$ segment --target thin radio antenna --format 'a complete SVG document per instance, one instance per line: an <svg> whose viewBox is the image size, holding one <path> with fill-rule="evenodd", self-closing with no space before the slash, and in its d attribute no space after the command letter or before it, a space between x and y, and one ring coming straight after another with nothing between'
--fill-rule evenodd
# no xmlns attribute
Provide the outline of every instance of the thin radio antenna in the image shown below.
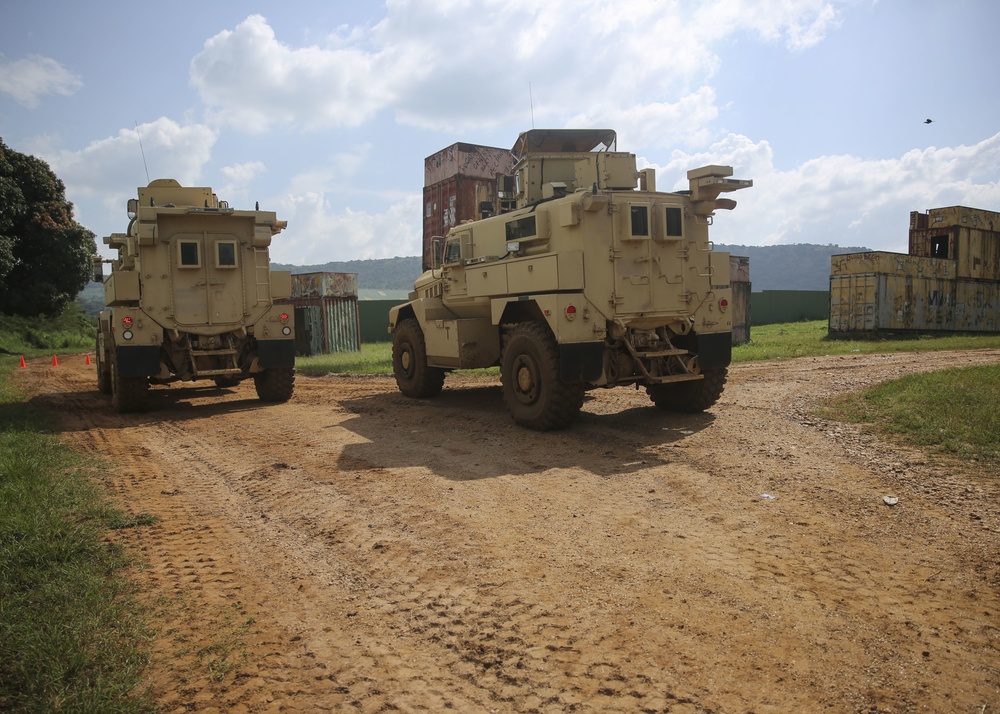
<svg viewBox="0 0 1000 714"><path fill-rule="evenodd" d="M139 140L140 150L146 175L147 183L148 185L150 182L149 175L143 148L141 140L141 135L139 131L137 122L135 122L135 129Z"/></svg>
<svg viewBox="0 0 1000 714"><path fill-rule="evenodd" d="M533 104L533 99L532 95L531 84L529 80L529 106L531 117L531 123L532 129L534 129Z"/></svg>

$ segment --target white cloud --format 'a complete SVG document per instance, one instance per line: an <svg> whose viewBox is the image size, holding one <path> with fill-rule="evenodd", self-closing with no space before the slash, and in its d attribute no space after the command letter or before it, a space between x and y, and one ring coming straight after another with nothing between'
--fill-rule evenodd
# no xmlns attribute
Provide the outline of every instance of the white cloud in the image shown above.
<svg viewBox="0 0 1000 714"><path fill-rule="evenodd" d="M587 110L568 119L567 126L576 127L613 127L617 131L620 148L639 146L651 148L673 147L679 144L693 146L703 145L710 140L711 133L707 125L718 116L714 90L709 87L701 87L696 91L681 98L675 103L658 102L622 107L610 106L606 103L596 103Z"/></svg>
<svg viewBox="0 0 1000 714"><path fill-rule="evenodd" d="M190 66L191 81L209 109L211 120L252 133L259 133L276 124L296 123L308 127L355 127L369 119L393 98L391 82L407 72L406 67L387 58L392 52L369 53L361 47L341 46L330 49L313 46L295 49L279 41L263 16L253 14L231 31L223 31L206 41L202 52L193 59Z"/></svg>
<svg viewBox="0 0 1000 714"><path fill-rule="evenodd" d="M209 161L217 136L215 131L203 125L181 125L163 116L155 121L130 128L121 128L116 135L94 141L79 151L63 150L41 155L65 184L67 192L79 209L89 205L91 214L80 210L75 217L83 225L116 225L115 231L125 230L125 201L135 196L137 187L147 184L143 153L150 178L174 178L184 185L199 185L204 165ZM103 206L103 213L96 215L94 205Z"/></svg>
<svg viewBox="0 0 1000 714"><path fill-rule="evenodd" d="M851 0L836 2L829 0L715 0L711 2L698 3L695 15L699 26L707 29L713 27L720 37L744 30L755 33L764 41L784 44L788 50L800 51L814 46L823 40L829 32L840 25L840 14L834 5L855 4Z"/></svg>
<svg viewBox="0 0 1000 714"><path fill-rule="evenodd" d="M618 127L632 123L638 136L644 122L665 120L680 128L699 123L702 128L717 115L714 92L704 84L722 65L713 48L748 32L798 51L818 43L839 21L834 3L820 0L719 0L694 4L657 0L628 0L610 5L604 0L476 0L452 0L429 3L419 0L388 0L385 18L373 27L341 27L320 46L295 47L279 38L263 15L254 15L209 39L190 65L190 79L209 111L210 120L256 134L279 124L311 129L360 126L380 112L390 109L398 122L424 128L457 131L525 122L532 112L540 125L565 126L568 121L595 119ZM701 131L683 132L694 144L704 139Z"/></svg>
<svg viewBox="0 0 1000 714"><path fill-rule="evenodd" d="M305 265L320 264L334 260L370 259L417 255L421 253L421 234L420 213L422 200L420 195L408 195L396 197L381 214L345 208L335 210L326 193L314 192L286 196L277 202L278 219L289 221L289 227L273 241L270 251L271 259L277 262Z"/></svg>
<svg viewBox="0 0 1000 714"><path fill-rule="evenodd" d="M39 105L41 96L52 94L69 96L83 86L82 80L53 59L38 55L33 55L24 59L0 64L0 92L9 95L16 101L29 108L35 108Z"/></svg>
<svg viewBox="0 0 1000 714"><path fill-rule="evenodd" d="M351 150L332 154L322 159L319 168L297 173L291 178L287 192L293 195L321 192L342 194L352 193L356 190L355 179L358 172L365 164L372 150L372 145L366 143L351 148Z"/></svg>
<svg viewBox="0 0 1000 714"><path fill-rule="evenodd" d="M261 161L252 161L223 167L219 169L224 181L215 192L219 199L227 201L232 207L250 207L250 192L254 185L255 180L267 172L267 166Z"/></svg>
<svg viewBox="0 0 1000 714"><path fill-rule="evenodd" d="M894 159L868 160L846 155L817 157L789 171L775 171L768 142L754 142L744 136L732 135L701 153L674 152L669 163L661 168L657 184L663 189L686 188L685 171L706 164L733 165L735 178L753 178L754 186L732 194L739 204L732 214L719 211L712 239L722 243L753 245L808 243L860 246L906 253L909 212L953 205L992 206L1000 204L1000 183L995 178L1000 159L1000 133L974 145L914 150Z"/></svg>

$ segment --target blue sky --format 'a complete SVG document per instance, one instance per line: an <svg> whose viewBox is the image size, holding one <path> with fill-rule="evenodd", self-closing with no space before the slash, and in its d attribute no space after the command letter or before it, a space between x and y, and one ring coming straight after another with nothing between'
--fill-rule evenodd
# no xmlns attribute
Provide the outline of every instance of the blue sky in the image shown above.
<svg viewBox="0 0 1000 714"><path fill-rule="evenodd" d="M957 204L1000 211L1000 45L993 39L1000 22L1000 3L984 0L616 0L390 0L386 2L92 2L33 0L0 6L0 136L10 148L44 158L65 183L77 220L101 237L126 229L125 202L147 178L164 177L211 187L234 207L272 209L290 225L272 244L272 259L300 265L419 254L424 157L458 141L508 148L528 128L616 128L619 149L636 153L641 167L656 167L659 189L683 188L685 171L709 163L729 164L756 185L734 195L740 205L715 219L714 242L757 245L818 243L906 252L909 211Z"/></svg>

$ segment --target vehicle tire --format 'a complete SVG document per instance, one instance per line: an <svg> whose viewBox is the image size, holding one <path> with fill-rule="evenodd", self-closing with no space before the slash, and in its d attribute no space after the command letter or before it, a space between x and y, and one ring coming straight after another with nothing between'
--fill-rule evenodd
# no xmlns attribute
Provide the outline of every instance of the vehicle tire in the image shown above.
<svg viewBox="0 0 1000 714"><path fill-rule="evenodd" d="M122 377L113 363L110 376L111 388L111 400L113 409L119 413L128 413L140 411L145 407L149 383L148 377L144 376L134 377Z"/></svg>
<svg viewBox="0 0 1000 714"><path fill-rule="evenodd" d="M257 394L261 401L270 402L286 402L291 398L294 388L294 368L268 368L254 376L254 381Z"/></svg>
<svg viewBox="0 0 1000 714"><path fill-rule="evenodd" d="M241 381L238 377L221 376L213 379L217 387L224 388L229 388L236 387Z"/></svg>
<svg viewBox="0 0 1000 714"><path fill-rule="evenodd" d="M393 370L397 385L401 393L412 398L427 398L439 395L443 386L446 370L428 366L427 362L426 345L422 330L415 319L407 319L397 323L394 333L392 356Z"/></svg>
<svg viewBox="0 0 1000 714"><path fill-rule="evenodd" d="M112 394L112 383L110 370L109 366L102 357L99 340L95 352L95 357L97 373L97 384L99 392L106 395Z"/></svg>
<svg viewBox="0 0 1000 714"><path fill-rule="evenodd" d="M683 413L695 413L704 411L714 405L722 395L727 378L727 368L705 370L703 380L650 385L646 387L647 393L656 406L662 410Z"/></svg>
<svg viewBox="0 0 1000 714"><path fill-rule="evenodd" d="M524 427L544 431L566 427L574 421L583 405L584 387L579 383L565 383L560 379L558 345L547 325L542 322L524 322L515 327L503 352L501 371L502 392L504 401L515 422Z"/></svg>

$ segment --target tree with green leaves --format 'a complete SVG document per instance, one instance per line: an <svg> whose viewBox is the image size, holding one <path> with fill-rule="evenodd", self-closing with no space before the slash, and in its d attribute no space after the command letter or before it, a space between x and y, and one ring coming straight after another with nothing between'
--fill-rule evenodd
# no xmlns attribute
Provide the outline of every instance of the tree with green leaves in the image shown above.
<svg viewBox="0 0 1000 714"><path fill-rule="evenodd" d="M92 272L92 258L97 252L94 233L74 221L72 204L65 199L65 185L45 162L33 156L23 154L8 148L0 137L0 313L25 316L57 315L68 305L90 280Z"/></svg>

